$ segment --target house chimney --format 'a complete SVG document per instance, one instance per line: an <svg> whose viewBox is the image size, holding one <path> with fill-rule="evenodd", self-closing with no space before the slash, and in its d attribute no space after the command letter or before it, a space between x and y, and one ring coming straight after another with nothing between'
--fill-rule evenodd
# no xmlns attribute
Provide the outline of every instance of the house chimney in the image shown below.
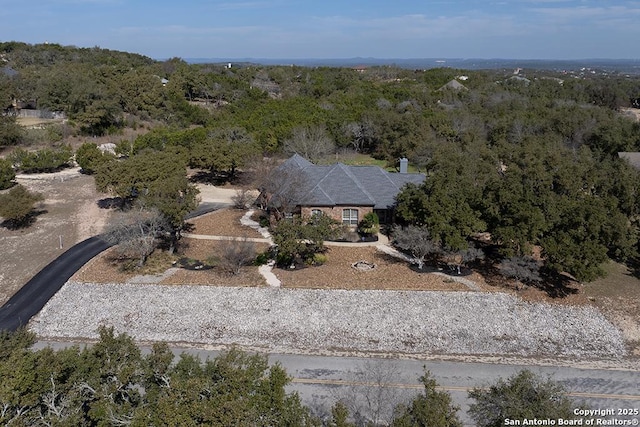
<svg viewBox="0 0 640 427"><path fill-rule="evenodd" d="M408 159L406 158L401 158L400 161L400 173L406 174L407 172L408 174Z"/></svg>

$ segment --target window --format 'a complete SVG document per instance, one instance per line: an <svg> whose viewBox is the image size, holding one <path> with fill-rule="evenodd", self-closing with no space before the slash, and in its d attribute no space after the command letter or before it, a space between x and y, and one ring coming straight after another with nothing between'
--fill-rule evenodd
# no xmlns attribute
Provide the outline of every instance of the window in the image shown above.
<svg viewBox="0 0 640 427"><path fill-rule="evenodd" d="M323 213L323 211L319 209L312 209L311 211L311 215L312 217L317 216L321 216Z"/></svg>
<svg viewBox="0 0 640 427"><path fill-rule="evenodd" d="M358 223L358 210L356 209L343 209L342 214L342 220L343 224L350 225L357 225Z"/></svg>

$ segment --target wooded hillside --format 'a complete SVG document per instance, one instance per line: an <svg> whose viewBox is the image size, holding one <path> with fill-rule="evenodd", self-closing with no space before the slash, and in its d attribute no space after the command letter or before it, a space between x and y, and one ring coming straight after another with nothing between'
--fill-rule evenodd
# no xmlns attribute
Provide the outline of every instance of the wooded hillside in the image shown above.
<svg viewBox="0 0 640 427"><path fill-rule="evenodd" d="M399 198L399 213L406 223L426 227L440 246L449 251L464 250L478 233L489 232L502 257L527 256L535 246L541 249L547 267L556 272L568 272L581 280L589 280L602 273L599 265L608 258L624 260L637 255L639 206L638 171L617 157L620 151L640 151L640 123L619 111L640 96L640 77L611 74L564 74L541 70L506 70L472 71L449 69L409 70L386 66L363 69L244 65L230 68L214 64L189 64L177 58L160 62L138 55L107 50L9 42L0 44L0 101L6 109L18 100L43 110L64 112L70 120L64 130L49 128L50 142L63 143L67 135L118 135L126 127L147 126L154 129L132 143L124 140L118 149L129 155L151 149L186 156L190 166L233 174L253 155L300 152L300 142L323 149L313 154L320 156L348 150L369 155L393 167L402 156L408 158L412 167L429 175L424 186L408 188ZM30 142L27 134L9 113L0 118L0 146L21 146Z"/></svg>

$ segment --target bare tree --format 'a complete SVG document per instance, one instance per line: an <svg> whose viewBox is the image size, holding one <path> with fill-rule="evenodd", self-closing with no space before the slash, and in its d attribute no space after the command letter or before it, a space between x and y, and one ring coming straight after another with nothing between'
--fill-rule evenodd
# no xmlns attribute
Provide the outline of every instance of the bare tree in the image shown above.
<svg viewBox="0 0 640 427"><path fill-rule="evenodd" d="M242 267L250 264L255 260L257 252L256 251L255 243L250 241L246 238L236 239L224 243L222 254L219 266L225 271L233 275L239 274Z"/></svg>
<svg viewBox="0 0 640 427"><path fill-rule="evenodd" d="M515 256L502 260L498 267L501 273L506 277L515 279L521 282L540 282L542 279L539 272L540 268L540 263L532 257L526 256Z"/></svg>
<svg viewBox="0 0 640 427"><path fill-rule="evenodd" d="M307 127L298 127L294 128L292 137L286 140L283 147L286 154L297 154L313 162L314 162L329 154L332 154L335 150L335 144L326 131L325 127L316 125Z"/></svg>
<svg viewBox="0 0 640 427"><path fill-rule="evenodd" d="M404 228L397 226L392 231L393 244L401 250L409 252L413 257L419 269L423 268L426 257L440 251L440 247L435 243L426 227L421 227L410 225Z"/></svg>
<svg viewBox="0 0 640 427"><path fill-rule="evenodd" d="M252 204L255 199L255 196L253 192L247 188L243 188L236 190L234 195L231 198L234 208L238 209L245 210Z"/></svg>
<svg viewBox="0 0 640 427"><path fill-rule="evenodd" d="M401 391L394 385L401 382L401 373L396 362L389 360L367 360L357 366L356 370L349 372L347 381L349 385L344 388L338 389L335 396L336 400L346 406L354 420L356 426L369 426L388 425L392 420L395 407L405 401L408 396L407 391Z"/></svg>
<svg viewBox="0 0 640 427"><path fill-rule="evenodd" d="M479 248L472 244L468 248L454 252L452 252L445 254L444 259L450 269L455 270L459 276L460 275L462 266L467 265L477 260L484 259L485 255L483 250Z"/></svg>
<svg viewBox="0 0 640 427"><path fill-rule="evenodd" d="M158 245L160 237L164 231L168 229L166 220L158 210L154 209L147 210L140 206L125 212L122 212L112 218L111 222L107 227L104 237L107 242L116 245L116 251L119 257L125 258L138 259L138 266L141 267L145 263L147 258L155 249Z"/></svg>
<svg viewBox="0 0 640 427"><path fill-rule="evenodd" d="M371 119L367 118L363 118L363 120L359 122L352 122L344 125L344 131L351 144L353 147L354 151L359 152L369 148L372 144L375 137L375 126Z"/></svg>
<svg viewBox="0 0 640 427"><path fill-rule="evenodd" d="M303 170L297 167L290 167L288 168L278 168L273 170L264 180L261 189L260 202L264 208L269 209L274 215L276 220L282 219L286 213L292 213L305 199L308 195L309 189L307 177Z"/></svg>

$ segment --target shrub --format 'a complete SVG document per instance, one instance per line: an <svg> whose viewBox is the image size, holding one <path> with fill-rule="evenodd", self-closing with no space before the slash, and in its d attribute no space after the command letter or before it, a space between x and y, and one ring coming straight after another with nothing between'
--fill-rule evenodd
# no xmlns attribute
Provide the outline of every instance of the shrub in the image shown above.
<svg viewBox="0 0 640 427"><path fill-rule="evenodd" d="M239 274L242 267L251 264L256 258L256 251L255 244L245 238L246 239L234 239L224 244L222 253L218 265L226 272L233 275Z"/></svg>
<svg viewBox="0 0 640 427"><path fill-rule="evenodd" d="M45 199L41 194L31 192L22 185L17 185L11 189L8 193L0 195L0 216L5 219L5 225L11 228L18 228L26 226L30 224L33 218L32 213L35 203Z"/></svg>
<svg viewBox="0 0 640 427"><path fill-rule="evenodd" d="M263 265L267 264L272 257L270 251L266 251L257 255L254 261L254 264L260 266L258 265Z"/></svg>
<svg viewBox="0 0 640 427"><path fill-rule="evenodd" d="M93 143L85 143L78 148L75 155L76 161L84 173L89 174L93 174L99 166L115 158L111 153L104 153Z"/></svg>
<svg viewBox="0 0 640 427"><path fill-rule="evenodd" d="M9 188L13 186L16 175L11 161L6 159L0 159L0 190Z"/></svg>
<svg viewBox="0 0 640 427"><path fill-rule="evenodd" d="M327 262L327 257L325 254L319 253L315 253L311 259L310 260L310 264L313 265L320 266L318 265L322 265Z"/></svg>
<svg viewBox="0 0 640 427"><path fill-rule="evenodd" d="M365 235L373 235L378 233L380 228L379 223L379 219L377 214L373 212L368 212L363 218L358 225L358 233Z"/></svg>
<svg viewBox="0 0 640 427"><path fill-rule="evenodd" d="M28 151L20 148L14 151L9 157L14 166L26 173L53 172L69 165L73 152L70 146L66 145L53 149L47 148L33 152Z"/></svg>
<svg viewBox="0 0 640 427"><path fill-rule="evenodd" d="M239 188L231 198L234 208L244 210L248 209L253 200L253 197L251 191L245 188L240 189Z"/></svg>
<svg viewBox="0 0 640 427"><path fill-rule="evenodd" d="M270 221L268 217L264 215L261 215L259 218L259 223L260 227L267 228L271 226Z"/></svg>

